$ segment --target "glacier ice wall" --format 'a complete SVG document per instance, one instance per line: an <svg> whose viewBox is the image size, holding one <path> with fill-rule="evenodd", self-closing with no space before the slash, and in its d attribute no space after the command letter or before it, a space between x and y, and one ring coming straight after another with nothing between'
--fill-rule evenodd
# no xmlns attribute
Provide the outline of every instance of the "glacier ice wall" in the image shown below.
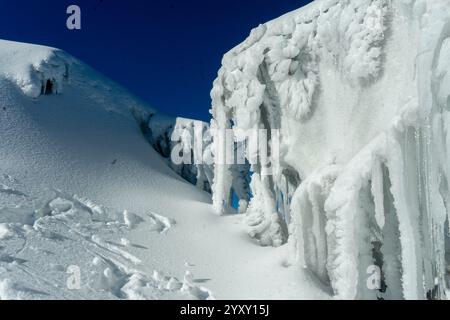
<svg viewBox="0 0 450 320"><path fill-rule="evenodd" d="M146 112L141 109L133 110L134 117L140 126L142 132L147 140L153 147L165 160L169 167L188 182L207 192L211 193L211 186L213 182L214 166L214 162L212 148L212 138L210 134L209 124L201 121L177 117L173 117L157 112Z"/></svg>
<svg viewBox="0 0 450 320"><path fill-rule="evenodd" d="M308 269L332 289L339 299L444 299L448 285L449 229L450 195L449 191L450 67L450 0L369 0L353 1L321 0L255 28L247 39L225 55L212 90L212 128L249 132L253 129L279 130L281 138L279 166L272 175L266 175L263 165L252 165L251 199L246 212L250 235L259 240L262 245L278 245L289 241L295 261ZM222 214L227 208L234 180L232 167L223 161L226 155L220 139L213 139L216 161L212 190L215 210ZM380 283L375 289L368 283L372 270L381 270Z"/></svg>

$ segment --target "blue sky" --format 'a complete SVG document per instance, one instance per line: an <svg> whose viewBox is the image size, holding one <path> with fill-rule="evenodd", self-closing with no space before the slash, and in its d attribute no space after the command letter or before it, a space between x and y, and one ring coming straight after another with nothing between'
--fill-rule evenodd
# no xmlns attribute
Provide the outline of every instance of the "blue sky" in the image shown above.
<svg viewBox="0 0 450 320"><path fill-rule="evenodd" d="M307 4L310 0L210 0L84 0L80 1L52 0L0 0L0 38L17 41L42 44L60 48L72 54L127 88L155 108L170 114L205 120L209 120L210 91L224 53L245 39L251 29L259 24ZM82 30L70 31L66 28L66 9L71 3L81 6L82 16Z"/></svg>

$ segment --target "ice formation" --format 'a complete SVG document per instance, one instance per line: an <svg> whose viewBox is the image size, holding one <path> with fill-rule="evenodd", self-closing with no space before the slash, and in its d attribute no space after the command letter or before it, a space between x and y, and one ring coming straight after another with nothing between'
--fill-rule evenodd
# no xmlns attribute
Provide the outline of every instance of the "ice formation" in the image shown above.
<svg viewBox="0 0 450 320"><path fill-rule="evenodd" d="M31 49L24 44L8 42L8 46L4 46L0 47L0 72L21 89L24 94L32 98L36 98L45 94L56 94L62 92L64 84L69 80L69 72L70 64L75 61L60 50L49 50L49 48L41 46L37 46ZM14 63L10 64L10 54L11 50L15 50L15 58Z"/></svg>
<svg viewBox="0 0 450 320"><path fill-rule="evenodd" d="M190 183L196 185L199 189L210 192L213 180L214 168L214 161L212 151L212 139L209 128L209 124L201 121L177 117L171 117L161 113L145 113L141 112L135 112L135 117L140 124L142 132L153 147L166 161L170 168Z"/></svg>
<svg viewBox="0 0 450 320"><path fill-rule="evenodd" d="M225 55L212 90L212 127L239 131L263 128L280 130L281 140L279 166L273 175L264 175L264 166L252 164L251 199L246 214L250 227L250 235L260 240L263 245L279 245L287 241L293 249L294 258L332 288L337 298L354 299L432 299L445 298L448 285L449 223L450 198L449 187L450 71L450 0L367 0L355 1L319 0L305 7L255 28L246 40ZM234 177L229 165L215 165L213 189L214 207L219 214L227 210ZM381 270L381 285L375 291L366 284L374 265ZM214 147L219 164L226 157L223 147L215 139Z"/></svg>

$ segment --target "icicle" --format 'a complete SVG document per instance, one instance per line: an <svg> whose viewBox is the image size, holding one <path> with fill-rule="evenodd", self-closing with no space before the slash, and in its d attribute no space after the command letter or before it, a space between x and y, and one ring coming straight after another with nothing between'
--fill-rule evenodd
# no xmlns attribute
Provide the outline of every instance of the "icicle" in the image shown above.
<svg viewBox="0 0 450 320"><path fill-rule="evenodd" d="M385 222L384 204L383 191L383 175L381 167L381 162L376 160L373 167L372 172L372 189L371 191L374 198L375 208L375 217L378 224L379 228L383 229Z"/></svg>

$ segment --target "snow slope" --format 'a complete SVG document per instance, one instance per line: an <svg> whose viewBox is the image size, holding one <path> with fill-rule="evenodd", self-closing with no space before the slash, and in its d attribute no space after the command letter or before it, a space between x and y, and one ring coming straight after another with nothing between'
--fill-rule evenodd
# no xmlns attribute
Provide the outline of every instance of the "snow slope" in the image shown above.
<svg viewBox="0 0 450 320"><path fill-rule="evenodd" d="M156 113L123 89L74 58L57 49L0 40L0 299L116 299L307 298L330 298L329 293L307 272L285 262L285 248L261 248L245 236L245 229L239 216L218 216L211 214L210 195L181 179L154 150L144 136L136 119Z"/></svg>
<svg viewBox="0 0 450 320"><path fill-rule="evenodd" d="M247 39L225 55L211 94L213 119L211 126L220 129L232 128L237 136L262 128L279 130L281 137L279 166L274 175L264 175L266 168L260 164L254 165L251 186L253 197L246 214L250 223L249 234L265 245L276 246L287 239L292 246L293 258L331 288L336 297L348 299L444 299L448 288L449 216L449 137L450 0L401 0L317 0L312 4L255 28ZM215 166L213 189L214 208L220 213L226 211L234 181L228 165ZM374 270L382 271L380 290L374 290L367 285ZM223 163L226 155L220 145L215 145L217 159Z"/></svg>

